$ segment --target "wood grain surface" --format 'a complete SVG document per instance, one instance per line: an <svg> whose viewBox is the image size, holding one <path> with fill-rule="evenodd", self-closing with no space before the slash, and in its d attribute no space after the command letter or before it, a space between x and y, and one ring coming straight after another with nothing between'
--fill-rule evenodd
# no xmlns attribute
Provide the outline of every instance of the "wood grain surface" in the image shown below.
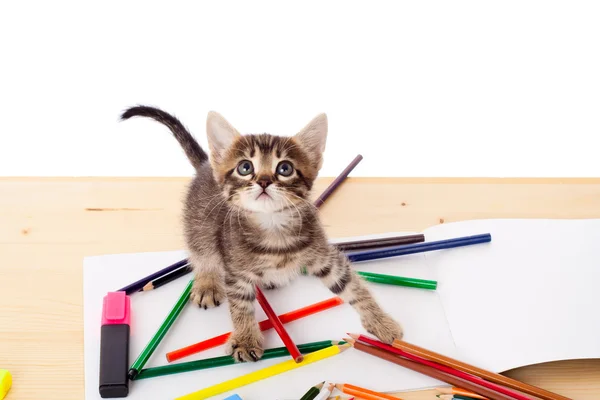
<svg viewBox="0 0 600 400"><path fill-rule="evenodd" d="M6 400L83 400L83 351L82 260L84 256L125 252L178 250L184 247L181 229L181 205L188 178L0 178L0 367L12 371L14 383ZM468 219L495 218L600 218L600 179L416 179L350 178L320 209L330 237L371 234L392 231L418 231L435 224ZM600 360L572 360L525 367L506 372L510 376L578 400L600 400ZM436 399L432 391L399 394L404 400ZM318 194L333 179L321 177L314 192Z"/></svg>

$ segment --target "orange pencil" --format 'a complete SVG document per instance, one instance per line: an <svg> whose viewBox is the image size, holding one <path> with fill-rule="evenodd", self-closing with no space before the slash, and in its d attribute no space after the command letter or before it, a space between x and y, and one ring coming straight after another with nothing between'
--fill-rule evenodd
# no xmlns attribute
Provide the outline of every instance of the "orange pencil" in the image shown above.
<svg viewBox="0 0 600 400"><path fill-rule="evenodd" d="M173 351L166 354L167 361L172 362L180 359L214 347L225 344L230 336L231 332L226 333ZM280 321L285 324L328 309L343 304L343 300L336 296L320 302L315 303L311 305L297 309L279 316ZM259 322L260 331L264 331L273 328L272 322L268 319Z"/></svg>
<svg viewBox="0 0 600 400"><path fill-rule="evenodd" d="M335 384L336 388L346 394L353 395L359 398L366 400L401 400L400 398L393 396L377 392L349 384Z"/></svg>

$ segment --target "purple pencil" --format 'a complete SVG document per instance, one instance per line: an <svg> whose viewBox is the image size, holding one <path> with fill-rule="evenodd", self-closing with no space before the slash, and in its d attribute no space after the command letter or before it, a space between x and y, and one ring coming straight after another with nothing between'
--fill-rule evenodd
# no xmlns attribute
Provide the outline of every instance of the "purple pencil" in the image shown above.
<svg viewBox="0 0 600 400"><path fill-rule="evenodd" d="M334 179L334 180L317 199L314 203L318 209L327 199L338 187L347 177L350 173L358 164L363 158L363 156L359 154L354 159L342 172L339 176Z"/></svg>

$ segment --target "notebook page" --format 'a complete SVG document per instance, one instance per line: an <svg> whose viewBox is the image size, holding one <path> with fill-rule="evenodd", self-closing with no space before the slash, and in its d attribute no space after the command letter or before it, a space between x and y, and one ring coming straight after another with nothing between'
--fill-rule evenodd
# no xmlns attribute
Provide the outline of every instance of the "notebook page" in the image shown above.
<svg viewBox="0 0 600 400"><path fill-rule="evenodd" d="M519 220L479 220L446 224L427 229L424 233L428 241L491 232L491 243L427 253L427 259L431 267L437 271L439 280L439 292L452 334L462 358L477 365L497 372L532 364L558 360L600 357L600 292L597 287L600 280L600 220L543 220L523 219Z"/></svg>

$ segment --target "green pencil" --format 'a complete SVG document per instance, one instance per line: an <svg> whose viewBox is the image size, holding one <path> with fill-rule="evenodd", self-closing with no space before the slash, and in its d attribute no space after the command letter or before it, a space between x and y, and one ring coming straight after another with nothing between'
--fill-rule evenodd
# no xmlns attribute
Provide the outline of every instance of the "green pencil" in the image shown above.
<svg viewBox="0 0 600 400"><path fill-rule="evenodd" d="M312 400L317 396L318 396L325 382L322 382L312 387L302 396L300 400Z"/></svg>
<svg viewBox="0 0 600 400"><path fill-rule="evenodd" d="M435 290L437 287L437 281L428 280L381 274L359 271L356 272L361 276L367 281L375 283L403 286L431 290Z"/></svg>
<svg viewBox="0 0 600 400"><path fill-rule="evenodd" d="M191 279L188 283L177 302L169 313L167 317L153 337L149 342L130 368L128 375L131 380L135 379L135 378L151 356L174 322L178 317L186 304L189 298L194 279Z"/></svg>
<svg viewBox="0 0 600 400"><path fill-rule="evenodd" d="M437 281L428 280L389 275L358 271L356 272L365 280L374 283L386 284L391 285L411 287L430 290L435 290L437 287ZM306 275L309 274L304 266L301 270L301 274Z"/></svg>
<svg viewBox="0 0 600 400"><path fill-rule="evenodd" d="M235 358L229 356L222 356L213 358L181 363L143 369L139 373L133 380L137 380L150 378L167 375L206 369L236 364ZM338 344L346 344L342 341L333 341L329 340L303 344L298 346L301 353L305 354L320 350ZM289 356L290 353L286 347L280 347L265 350L262 360L280 357Z"/></svg>

